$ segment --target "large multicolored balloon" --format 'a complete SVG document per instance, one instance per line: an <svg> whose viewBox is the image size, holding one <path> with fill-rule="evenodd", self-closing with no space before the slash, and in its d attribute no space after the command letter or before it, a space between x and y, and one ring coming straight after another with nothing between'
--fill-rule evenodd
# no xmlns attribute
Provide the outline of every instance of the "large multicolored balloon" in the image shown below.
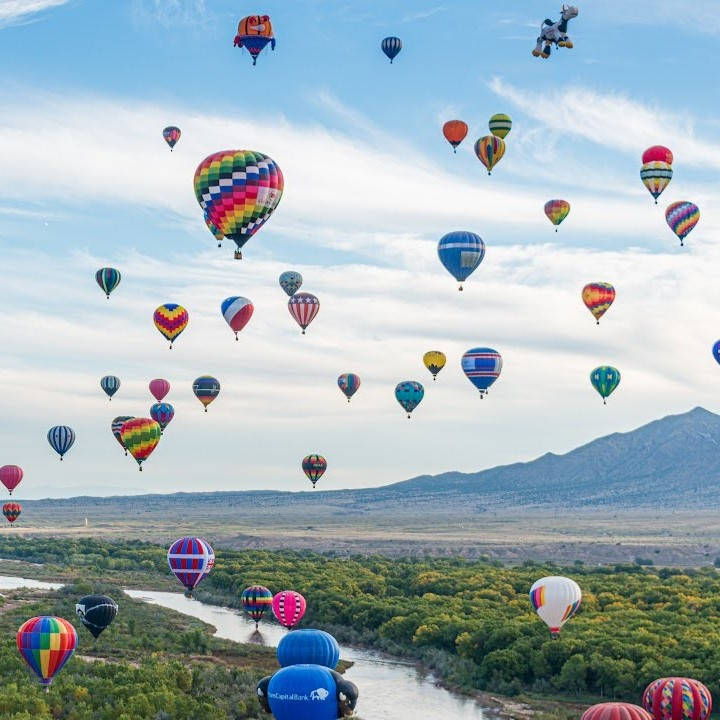
<svg viewBox="0 0 720 720"><path fill-rule="evenodd" d="M339 389L347 398L347 402L349 403L351 398L358 390L361 384L361 379L356 373L344 373L339 376L337 381Z"/></svg>
<svg viewBox="0 0 720 720"><path fill-rule="evenodd" d="M570 211L570 205L566 200L558 199L552 199L545 203L544 212L552 224L556 226L555 232L558 232L558 227L568 215Z"/></svg>
<svg viewBox="0 0 720 720"><path fill-rule="evenodd" d="M666 209L665 216L668 225L680 240L681 247L684 245L684 240L697 224L700 218L700 212L698 207L693 203L686 201L681 201L670 204Z"/></svg>
<svg viewBox="0 0 720 720"><path fill-rule="evenodd" d="M252 303L249 299L239 296L233 296L224 300L221 305L221 312L225 320L234 332L236 340L238 340L238 334L247 324L253 315L254 307Z"/></svg>
<svg viewBox="0 0 720 720"><path fill-rule="evenodd" d="M159 424L162 435L165 428L167 427L174 417L174 409L172 405L168 403L154 403L150 409L150 418Z"/></svg>
<svg viewBox="0 0 720 720"><path fill-rule="evenodd" d="M306 329L319 312L320 306L318 298L310 293L303 292L293 295L288 302L288 308L290 313L302 330L302 334L305 334Z"/></svg>
<svg viewBox="0 0 720 720"><path fill-rule="evenodd" d="M7 465L0 467L0 482L8 489L10 496L22 479L24 474L22 468L16 465Z"/></svg>
<svg viewBox="0 0 720 720"><path fill-rule="evenodd" d="M135 416L116 416L112 421L111 426L111 430L115 438L120 445L124 450L127 456L127 449L124 444L121 435L122 426L129 420L133 419Z"/></svg>
<svg viewBox="0 0 720 720"><path fill-rule="evenodd" d="M433 380L435 381L437 375L444 367L446 363L446 355L440 351L428 351L423 356L423 363L433 376Z"/></svg>
<svg viewBox="0 0 720 720"><path fill-rule="evenodd" d="M100 382L101 389L105 392L110 401L113 395L117 392L119 388L121 383L119 378L115 376L108 375L103 377Z"/></svg>
<svg viewBox="0 0 720 720"><path fill-rule="evenodd" d="M142 471L142 464L152 453L156 447L161 437L161 429L159 424L154 420L150 418L132 418L123 424L120 432L122 443L127 450L137 462L140 471Z"/></svg>
<svg viewBox="0 0 720 720"><path fill-rule="evenodd" d="M599 320L609 308L613 302L616 294L614 288L610 283L600 282L595 282L585 285L581 293L582 301L595 318L599 326Z"/></svg>
<svg viewBox="0 0 720 720"><path fill-rule="evenodd" d="M47 437L50 445L59 455L62 462L63 456L67 453L74 443L76 437L74 431L69 426L53 426L48 432Z"/></svg>
<svg viewBox="0 0 720 720"><path fill-rule="evenodd" d="M171 152L178 141L181 135L181 131L178 127L174 126L168 126L163 129L162 133L164 139L170 148Z"/></svg>
<svg viewBox="0 0 720 720"><path fill-rule="evenodd" d="M153 396L158 402L162 402L163 398L167 395L171 387L169 381L162 379L154 379L150 381L149 386L150 391Z"/></svg>
<svg viewBox="0 0 720 720"><path fill-rule="evenodd" d="M465 138L468 132L468 126L464 121L458 120L451 120L443 124L443 134L445 138L452 147L455 154L457 148Z"/></svg>
<svg viewBox="0 0 720 720"><path fill-rule="evenodd" d="M643 695L643 705L654 720L705 720L710 717L712 706L712 697L706 686L697 680L683 677L668 677L658 679L649 684Z"/></svg>
<svg viewBox="0 0 720 720"><path fill-rule="evenodd" d="M293 628L303 617L306 611L306 600L299 592L292 590L285 590L278 593L273 597L272 604L273 614L280 624L287 628Z"/></svg>
<svg viewBox="0 0 720 720"><path fill-rule="evenodd" d="M107 267L98 270L95 275L97 284L106 294L107 299L109 299L111 293L119 284L121 280L121 275L119 271L113 268Z"/></svg>
<svg viewBox="0 0 720 720"><path fill-rule="evenodd" d="M398 384L395 389L395 396L397 401L403 408L406 412L409 420L413 411L420 403L424 396L424 388L421 383L414 381L403 381Z"/></svg>
<svg viewBox="0 0 720 720"><path fill-rule="evenodd" d="M338 688L332 672L323 666L302 664L282 668L271 676L267 689L267 700L269 708L275 720L335 720L343 715L339 712L338 701Z"/></svg>
<svg viewBox="0 0 720 720"><path fill-rule="evenodd" d="M279 283L284 292L289 296L291 296L298 292L303 283L303 279L301 274L295 271L284 271L279 277Z"/></svg>
<svg viewBox="0 0 720 720"><path fill-rule="evenodd" d="M272 592L266 587L256 585L244 589L241 595L241 604L244 611L248 613L255 622L257 630L260 621L267 609L271 608L273 596Z"/></svg>
<svg viewBox="0 0 720 720"><path fill-rule="evenodd" d="M643 183L655 200L655 204L657 204L657 200L672 179L673 173L672 166L668 163L657 161L653 161L642 165L640 173L640 177Z"/></svg>
<svg viewBox="0 0 720 720"><path fill-rule="evenodd" d="M490 387L498 378L502 369L502 357L495 349L483 347L469 349L461 358L461 367L466 376L479 391L481 399L488 393Z"/></svg>
<svg viewBox="0 0 720 720"><path fill-rule="evenodd" d="M257 58L269 42L271 45L271 49L274 51L276 43L270 18L268 15L248 16L241 19L238 25L237 34L234 39L234 46L240 48L246 47L253 60L253 66L256 65Z"/></svg>
<svg viewBox="0 0 720 720"><path fill-rule="evenodd" d="M285 635L278 644L276 653L278 662L281 667L286 667L294 665L309 664L319 665L333 670L337 666L340 656L340 650L337 640L330 634L322 630L310 629L293 631Z"/></svg>
<svg viewBox="0 0 720 720"><path fill-rule="evenodd" d="M22 512L22 508L20 504L15 502L8 502L3 505L2 510L4 516L11 524L15 522Z"/></svg>
<svg viewBox="0 0 720 720"><path fill-rule="evenodd" d="M560 576L548 576L537 580L532 586L529 593L531 603L538 615L548 626L553 637L558 635L562 626L576 613L581 603L582 595L580 588L576 582L569 578Z"/></svg>
<svg viewBox="0 0 720 720"><path fill-rule="evenodd" d="M452 276L460 283L459 290L463 290L462 284L482 262L485 254L485 244L481 237L469 231L453 231L440 238L437 250L440 261Z"/></svg>
<svg viewBox="0 0 720 720"><path fill-rule="evenodd" d="M606 404L606 398L609 397L619 384L621 377L620 372L615 368L611 366L599 366L592 371L590 375L590 380L592 385L598 393L603 399L603 404Z"/></svg>
<svg viewBox="0 0 720 720"><path fill-rule="evenodd" d="M581 720L652 720L652 718L646 710L634 704L622 702L606 702L591 706L582 715Z"/></svg>
<svg viewBox="0 0 720 720"><path fill-rule="evenodd" d="M491 134L504 140L504 139L510 132L512 128L512 120L507 114L501 113L496 113L489 120L488 126Z"/></svg>
<svg viewBox="0 0 720 720"><path fill-rule="evenodd" d="M673 154L669 148L660 145L656 145L645 150L642 156L642 165L652 162L662 162L672 166L674 159Z"/></svg>
<svg viewBox="0 0 720 720"><path fill-rule="evenodd" d="M185 595L190 597L192 592L203 579L207 577L214 566L215 558L213 548L204 539L197 537L184 537L175 541L168 550L167 557L169 567L178 580L186 589Z"/></svg>
<svg viewBox="0 0 720 720"><path fill-rule="evenodd" d="M113 599L105 595L97 594L93 594L82 597L77 603L75 607L77 616L83 624L96 639L112 622L116 616L118 611L118 605Z"/></svg>
<svg viewBox="0 0 720 720"><path fill-rule="evenodd" d="M158 307L155 311L153 317L154 323L159 332L170 342L170 349L172 349L173 343L188 325L189 315L186 309L181 305L174 303L167 303Z"/></svg>
<svg viewBox="0 0 720 720"><path fill-rule="evenodd" d="M393 36L387 36L381 42L381 49L385 55L389 58L391 65L394 59L402 49L402 42L400 38Z"/></svg>
<svg viewBox="0 0 720 720"><path fill-rule="evenodd" d="M194 177L194 189L196 198L209 222L221 233L237 245L236 258L242 258L241 248L267 221L278 205L282 196L284 185L283 173L272 159L262 153L249 150L224 150L206 157L197 167Z"/></svg>
<svg viewBox="0 0 720 720"><path fill-rule="evenodd" d="M30 619L23 623L17 632L16 639L17 647L24 660L37 677L39 681L47 690L53 679L72 656L77 645L77 634L73 625L63 618L51 616L38 616Z"/></svg>
<svg viewBox="0 0 720 720"><path fill-rule="evenodd" d="M506 147L503 139L494 135L488 135L477 140L474 147L476 155L488 171L488 175L491 175L492 170L504 155Z"/></svg>
<svg viewBox="0 0 720 720"><path fill-rule="evenodd" d="M315 488L317 482L323 475L327 468L327 462L325 458L318 454L311 454L303 458L301 465L302 469L312 484L313 488Z"/></svg>
<svg viewBox="0 0 720 720"><path fill-rule="evenodd" d="M196 378L193 383L193 391L195 395L202 404L203 404L206 413L208 405L214 401L220 391L220 384L218 380L211 376L207 375Z"/></svg>

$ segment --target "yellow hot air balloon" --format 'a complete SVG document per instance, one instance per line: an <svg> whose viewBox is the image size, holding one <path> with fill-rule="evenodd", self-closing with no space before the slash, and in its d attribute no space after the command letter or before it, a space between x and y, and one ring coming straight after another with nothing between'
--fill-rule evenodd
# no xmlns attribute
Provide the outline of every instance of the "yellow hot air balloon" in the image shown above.
<svg viewBox="0 0 720 720"><path fill-rule="evenodd" d="M501 113L496 113L490 119L488 125L490 131L493 135L503 139L510 133L512 126L512 120L507 114Z"/></svg>
<svg viewBox="0 0 720 720"><path fill-rule="evenodd" d="M438 373L442 370L446 363L446 357L444 353L435 350L426 352L423 357L423 362L425 366L431 373L433 377L434 381Z"/></svg>
<svg viewBox="0 0 720 720"><path fill-rule="evenodd" d="M503 139L494 135L488 135L477 140L474 147L476 155L478 158L488 170L488 175L490 175L493 168L504 155L506 147Z"/></svg>

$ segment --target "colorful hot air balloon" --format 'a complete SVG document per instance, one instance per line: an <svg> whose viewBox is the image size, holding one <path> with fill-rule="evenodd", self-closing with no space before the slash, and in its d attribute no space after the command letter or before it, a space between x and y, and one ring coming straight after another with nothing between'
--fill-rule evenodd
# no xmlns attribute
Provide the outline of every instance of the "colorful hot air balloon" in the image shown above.
<svg viewBox="0 0 720 720"><path fill-rule="evenodd" d="M344 373L339 376L337 382L341 391L347 398L348 404L351 398L358 390L361 384L361 379L357 374L351 373Z"/></svg>
<svg viewBox="0 0 720 720"><path fill-rule="evenodd" d="M129 420L133 419L133 416L118 416L113 419L111 426L111 430L114 436L117 441L125 451L125 455L127 455L127 449L124 444L122 440L121 434L122 426Z"/></svg>
<svg viewBox="0 0 720 720"><path fill-rule="evenodd" d="M468 350L461 359L461 367L466 376L479 391L481 399L487 394L490 387L498 378L502 369L502 357L497 351L491 348L479 347Z"/></svg>
<svg viewBox="0 0 720 720"><path fill-rule="evenodd" d="M255 621L256 629L266 610L272 607L273 593L267 588L263 586L252 586L243 590L241 597L241 603L243 610L249 614L251 618Z"/></svg>
<svg viewBox="0 0 720 720"><path fill-rule="evenodd" d="M174 416L174 409L172 405L168 403L156 403L151 406L150 411L150 418L159 424L161 433L162 434L164 430L172 420Z"/></svg>
<svg viewBox="0 0 720 720"><path fill-rule="evenodd" d="M6 465L1 467L0 468L0 481L8 490L11 496L12 492L22 480L24 474L22 468L16 465Z"/></svg>
<svg viewBox="0 0 720 720"><path fill-rule="evenodd" d="M700 213L699 209L695 204L685 201L671 203L666 209L665 213L667 224L680 240L681 247L683 246L685 237L694 229L700 218Z"/></svg>
<svg viewBox="0 0 720 720"><path fill-rule="evenodd" d="M302 330L303 335L306 329L319 312L320 306L318 298L310 293L303 292L293 295L288 302L288 308L290 313Z"/></svg>
<svg viewBox="0 0 720 720"><path fill-rule="evenodd" d="M95 275L97 284L106 294L107 299L109 299L111 293L119 284L121 279L121 275L119 271L113 268L107 267L98 270Z"/></svg>
<svg viewBox="0 0 720 720"><path fill-rule="evenodd" d="M545 203L544 212L552 224L556 226L555 232L558 232L558 227L568 215L570 211L570 205L567 201L560 199L553 199Z"/></svg>
<svg viewBox="0 0 720 720"><path fill-rule="evenodd" d="M426 368L431 372L434 381L436 380L436 376L444 367L446 363L446 355L440 351L428 351L423 356L423 362Z"/></svg>
<svg viewBox="0 0 720 720"><path fill-rule="evenodd" d="M248 16L241 19L238 25L237 34L234 39L234 46L240 48L246 47L253 60L253 66L256 65L257 58L269 42L271 45L271 49L274 51L276 43L270 18L268 15Z"/></svg>
<svg viewBox="0 0 720 720"><path fill-rule="evenodd" d="M324 474L327 468L327 461L323 456L316 454L312 454L305 457L302 462L301 465L304 472L312 484L313 488L315 488L317 482Z"/></svg>
<svg viewBox="0 0 720 720"><path fill-rule="evenodd" d="M712 706L712 698L706 686L697 680L683 677L668 677L658 679L649 684L643 695L643 705L654 720L705 720L710 717Z"/></svg>
<svg viewBox="0 0 720 720"><path fill-rule="evenodd" d="M381 45L381 49L385 55L389 58L391 64L396 56L398 55L402 48L402 42L399 37L389 36L382 40Z"/></svg>
<svg viewBox="0 0 720 720"><path fill-rule="evenodd" d="M209 222L227 238L234 241L237 246L235 258L242 258L241 248L266 222L278 205L282 196L284 184L283 174L275 162L263 153L247 150L224 150L206 157L197 167L194 177L194 189L196 198Z"/></svg>
<svg viewBox="0 0 720 720"><path fill-rule="evenodd" d="M239 296L233 296L224 300L221 305L221 312L225 320L234 332L236 340L238 340L238 334L247 324L252 316L255 308L249 299Z"/></svg>
<svg viewBox="0 0 720 720"><path fill-rule="evenodd" d="M270 678L267 690L267 701L274 720L334 720L344 714L339 712L338 695L338 688L335 678L329 669L316 665L303 664L286 667L279 670Z"/></svg>
<svg viewBox="0 0 720 720"><path fill-rule="evenodd" d="M105 392L111 401L113 395L116 393L119 388L121 383L119 378L115 376L108 375L103 377L100 382L101 389Z"/></svg>
<svg viewBox="0 0 720 720"><path fill-rule="evenodd" d="M161 402L170 390L170 382L164 379L152 379L149 384L149 388L151 393L157 402Z"/></svg>
<svg viewBox="0 0 720 720"><path fill-rule="evenodd" d="M623 702L606 702L591 706L582 715L581 720L653 720L647 711L636 705Z"/></svg>
<svg viewBox="0 0 720 720"><path fill-rule="evenodd" d="M218 380L211 376L207 375L196 378L193 383L193 391L195 395L202 404L207 412L207 406L214 401L220 391L220 384Z"/></svg>
<svg viewBox="0 0 720 720"><path fill-rule="evenodd" d="M170 342L170 349L172 349L173 343L188 325L189 315L185 308L175 303L167 303L158 307L155 311L153 317L154 323L159 332Z"/></svg>
<svg viewBox="0 0 720 720"><path fill-rule="evenodd" d="M340 656L340 650L337 640L330 634L322 630L310 629L293 631L283 636L277 646L277 657L280 667L286 667L295 665L310 664L319 665L333 670L337 666Z"/></svg>
<svg viewBox="0 0 720 720"><path fill-rule="evenodd" d="M154 420L150 418L132 418L124 423L120 432L123 445L136 461L141 472L142 470L142 464L152 453L156 447L161 437L161 429L159 424Z"/></svg>
<svg viewBox="0 0 720 720"><path fill-rule="evenodd" d="M492 135L482 137L476 141L474 148L476 156L488 170L488 175L491 175L492 170L504 155L506 147L503 139Z"/></svg>
<svg viewBox="0 0 720 720"><path fill-rule="evenodd" d="M204 215L204 220L210 232L214 236L218 243L218 247L222 247L222 241L226 238L222 232L209 218L206 213Z"/></svg>
<svg viewBox="0 0 720 720"><path fill-rule="evenodd" d="M459 290L463 290L462 284L482 262L485 254L485 245L481 237L469 231L453 231L440 238L437 250L440 261L452 276L460 283Z"/></svg>
<svg viewBox="0 0 720 720"><path fill-rule="evenodd" d="M658 161L653 161L642 165L640 173L640 177L643 183L655 200L655 204L657 204L657 200L672 179L673 171L670 164Z"/></svg>
<svg viewBox="0 0 720 720"><path fill-rule="evenodd" d="M38 616L25 621L17 632L16 641L18 649L25 662L36 675L39 681L47 690L55 676L72 656L77 644L77 633L72 624L60 617L46 616Z"/></svg>
<svg viewBox="0 0 720 720"><path fill-rule="evenodd" d="M301 274L295 271L284 271L279 277L279 283L284 292L289 296L291 296L298 292L303 283L303 279Z"/></svg>
<svg viewBox="0 0 720 720"><path fill-rule="evenodd" d="M409 420L412 412L420 403L424 396L424 388L421 383L414 381L403 381L398 384L395 389L395 395L396 399L406 412Z"/></svg>
<svg viewBox="0 0 720 720"><path fill-rule="evenodd" d="M590 382L603 399L603 404L606 404L606 400L619 384L621 379L620 372L615 368L611 366L599 366L592 371L590 375Z"/></svg>
<svg viewBox="0 0 720 720"><path fill-rule="evenodd" d="M22 508L20 504L15 502L8 502L3 505L2 510L4 516L11 524L15 522L22 512Z"/></svg>
<svg viewBox="0 0 720 720"><path fill-rule="evenodd" d="M178 580L186 589L185 595L191 598L192 592L203 579L210 573L215 563L214 551L207 541L198 537L184 537L175 541L168 550L167 556L169 567Z"/></svg>
<svg viewBox="0 0 720 720"><path fill-rule="evenodd" d="M596 319L596 322L599 326L599 320L609 308L615 298L615 289L610 283L600 282L594 282L584 286L581 295L584 304Z"/></svg>
<svg viewBox="0 0 720 720"><path fill-rule="evenodd" d="M468 126L464 121L458 120L451 120L443 124L443 134L445 138L453 148L454 153L456 153L456 148L459 146L466 136L468 132Z"/></svg>
<svg viewBox="0 0 720 720"><path fill-rule="evenodd" d="M305 613L306 609L306 600L300 593L293 590L285 590L278 593L273 597L272 604L273 613L280 624L287 628L292 628L301 620Z"/></svg>
<svg viewBox="0 0 720 720"><path fill-rule="evenodd" d="M74 432L69 426L53 426L48 432L47 437L50 445L59 455L62 462L63 456L67 453L74 443L76 437Z"/></svg>
<svg viewBox="0 0 720 720"><path fill-rule="evenodd" d="M163 129L162 133L164 139L170 148L171 152L178 141L181 135L181 131L178 127L174 126L168 126Z"/></svg>
<svg viewBox="0 0 720 720"><path fill-rule="evenodd" d="M651 162L662 162L672 166L674 160L673 153L666 147L660 145L656 145L645 150L642 156L642 164L644 165Z"/></svg>
<svg viewBox="0 0 720 720"><path fill-rule="evenodd" d="M580 588L576 582L569 578L558 576L549 576L537 580L532 586L529 593L531 603L538 615L548 626L553 637L557 637L563 624L576 613L581 603L582 595Z"/></svg>
<svg viewBox="0 0 720 720"><path fill-rule="evenodd" d="M113 599L107 596L99 594L83 596L76 604L76 614L82 623L96 639L112 622L116 616L118 611L118 605Z"/></svg>
<svg viewBox="0 0 720 720"><path fill-rule="evenodd" d="M493 114L489 120L488 126L491 134L504 140L504 139L510 132L512 128L512 119L506 114L503 113Z"/></svg>

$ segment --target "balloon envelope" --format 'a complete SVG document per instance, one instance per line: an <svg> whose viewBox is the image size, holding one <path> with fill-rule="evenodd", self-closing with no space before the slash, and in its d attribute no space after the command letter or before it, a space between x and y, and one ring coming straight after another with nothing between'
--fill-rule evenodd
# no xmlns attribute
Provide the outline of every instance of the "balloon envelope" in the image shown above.
<svg viewBox="0 0 720 720"><path fill-rule="evenodd" d="M466 376L479 391L481 396L487 393L490 386L496 381L500 374L502 369L502 357L497 351L491 348L481 347L468 350L463 356L461 360L461 367Z"/></svg>
<svg viewBox="0 0 720 720"><path fill-rule="evenodd" d="M314 664L333 669L337 666L340 656L340 649L336 639L328 633L321 630L307 629L297 630L282 637L277 647L277 656L278 662L281 667L304 664Z"/></svg>
<svg viewBox="0 0 720 720"><path fill-rule="evenodd" d="M576 613L581 603L582 595L580 588L576 582L569 578L560 576L549 576L537 580L532 586L529 593L531 603L538 615L548 626L552 635L557 636L562 625Z"/></svg>
<svg viewBox="0 0 720 720"><path fill-rule="evenodd" d="M614 301L616 292L614 288L610 283L598 282L586 284L581 292L582 301L595 318L598 325L599 320L609 308Z"/></svg>
<svg viewBox="0 0 720 720"><path fill-rule="evenodd" d="M698 207L693 203L685 201L671 203L667 208L665 213L667 224L680 240L681 246L684 245L684 240L697 224L700 218L700 212Z"/></svg>
<svg viewBox="0 0 720 720"><path fill-rule="evenodd" d="M485 254L485 245L481 237L469 231L453 231L440 238L437 250L440 261L452 276L460 283L464 282L481 263Z"/></svg>
<svg viewBox="0 0 720 720"><path fill-rule="evenodd" d="M221 312L226 322L234 332L237 341L237 335L247 324L253 315L254 307L252 303L249 299L239 296L233 296L224 300L221 305Z"/></svg>
<svg viewBox="0 0 720 720"><path fill-rule="evenodd" d="M246 48L253 59L253 65L255 65L258 56L269 42L273 51L276 43L271 21L269 15L258 15L256 16L247 16L241 19L238 25L238 30L234 41L234 45L240 48Z"/></svg>
<svg viewBox="0 0 720 720"><path fill-rule="evenodd" d="M69 426L53 426L48 432L48 441L50 445L59 455L62 461L64 454L66 454L75 442L75 433Z"/></svg>
<svg viewBox="0 0 720 720"><path fill-rule="evenodd" d="M488 125L491 134L502 139L504 139L510 132L512 128L512 120L507 114L501 113L491 115Z"/></svg>
<svg viewBox="0 0 720 720"><path fill-rule="evenodd" d="M156 398L157 402L161 402L168 393L171 387L169 382L164 379L152 379L149 384L150 393Z"/></svg>
<svg viewBox="0 0 720 720"><path fill-rule="evenodd" d="M174 409L172 405L168 403L156 403L151 406L150 411L151 419L158 423L162 433L172 420L174 416Z"/></svg>
<svg viewBox="0 0 720 720"><path fill-rule="evenodd" d="M570 211L570 205L567 201L560 199L553 199L545 203L544 210L545 214L553 225L559 226L568 215Z"/></svg>
<svg viewBox="0 0 720 720"><path fill-rule="evenodd" d="M298 291L302 285L303 279L300 273L293 271L284 271L279 277L279 283L284 292L289 296L291 296L298 292Z"/></svg>
<svg viewBox="0 0 720 720"><path fill-rule="evenodd" d="M468 126L464 121L458 120L451 120L443 124L443 134L445 138L453 148L454 152L468 134Z"/></svg>
<svg viewBox="0 0 720 720"><path fill-rule="evenodd" d="M121 278L120 272L113 268L107 267L99 269L96 273L96 281L100 288L105 292L108 299L113 290L119 285Z"/></svg>
<svg viewBox="0 0 720 720"><path fill-rule="evenodd" d="M152 453L156 447L160 439L161 431L160 425L154 420L150 418L132 418L124 423L120 432L122 442L124 446L136 461L142 471L142 464Z"/></svg>
<svg viewBox="0 0 720 720"><path fill-rule="evenodd" d="M435 380L437 375L444 367L446 363L446 355L440 351L428 351L423 356L423 362L425 366L430 372Z"/></svg>
<svg viewBox="0 0 720 720"><path fill-rule="evenodd" d="M262 618L266 610L272 607L273 593L267 587L255 585L244 589L241 595L241 603L243 608L257 624Z"/></svg>
<svg viewBox="0 0 720 720"><path fill-rule="evenodd" d="M316 483L324 474L327 468L327 461L323 456L316 454L312 454L305 457L302 462L302 468L308 478L312 483L313 487L315 487Z"/></svg>
<svg viewBox="0 0 720 720"><path fill-rule="evenodd" d="M641 180L654 199L657 205L657 199L668 185L672 179L673 173L671 165L663 162L656 161L643 164L640 173Z"/></svg>
<svg viewBox="0 0 720 720"><path fill-rule="evenodd" d="M361 379L356 373L344 373L339 376L337 382L341 391L347 398L349 403L351 398L357 391L361 384Z"/></svg>
<svg viewBox="0 0 720 720"><path fill-rule="evenodd" d="M288 308L290 313L301 328L303 335L308 326L318 314L320 306L318 298L309 293L303 292L293 295L288 302Z"/></svg>
<svg viewBox="0 0 720 720"><path fill-rule="evenodd" d="M652 162L661 162L672 165L674 159L673 154L669 148L660 145L656 145L645 150L642 156L642 163L644 164Z"/></svg>
<svg viewBox="0 0 720 720"><path fill-rule="evenodd" d="M412 412L420 403L424 396L424 388L421 383L414 381L403 381L398 384L395 389L395 398L407 413L409 419Z"/></svg>
<svg viewBox="0 0 720 720"><path fill-rule="evenodd" d="M118 416L113 419L111 426L111 430L115 438L120 445L125 451L126 456L127 454L127 449L124 444L121 435L122 426L129 420L133 419L133 416Z"/></svg>
<svg viewBox="0 0 720 720"><path fill-rule="evenodd" d="M24 474L22 468L16 465L6 465L1 467L0 468L0 481L8 490L10 494L21 481Z"/></svg>
<svg viewBox="0 0 720 720"><path fill-rule="evenodd" d="M643 706L655 720L706 720L710 715L712 708L712 699L709 691L705 685L694 679L682 677L667 677L658 679L649 684L643 695Z"/></svg>
<svg viewBox="0 0 720 720"><path fill-rule="evenodd" d="M280 624L288 628L292 628L301 620L305 613L306 609L306 602L304 597L299 593L293 590L285 590L278 593L273 597L272 604L273 613Z"/></svg>
<svg viewBox="0 0 720 720"><path fill-rule="evenodd" d="M218 380L210 375L197 377L193 383L193 391L198 400L202 403L205 408L205 412L207 412L207 406L214 401L220 391L220 384Z"/></svg>
<svg viewBox="0 0 720 720"><path fill-rule="evenodd" d="M171 349L173 343L186 327L189 321L189 315L186 309L182 306L175 303L167 303L158 307L155 311L153 317L154 323L159 332L169 341Z"/></svg>
<svg viewBox="0 0 720 720"><path fill-rule="evenodd" d="M15 502L8 502L3 505L2 512L5 517L11 524L15 522L22 512L22 508L20 504Z"/></svg>
<svg viewBox="0 0 720 720"><path fill-rule="evenodd" d="M381 41L381 48L384 54L390 59L390 63L392 64L394 58L398 55L402 48L402 42L400 38L393 36L388 36Z"/></svg>
<svg viewBox="0 0 720 720"><path fill-rule="evenodd" d="M117 392L119 388L121 383L119 378L115 376L108 375L103 377L100 382L101 389L111 398Z"/></svg>
<svg viewBox="0 0 720 720"><path fill-rule="evenodd" d="M82 597L76 604L76 614L85 627L89 630L92 635L96 638L110 625L116 616L118 611L118 605L113 599L107 596L99 594L93 594Z"/></svg>
<svg viewBox="0 0 720 720"><path fill-rule="evenodd" d="M652 720L652 718L646 710L634 704L622 702L607 702L594 705L587 709L583 714L580 720Z"/></svg>
<svg viewBox="0 0 720 720"><path fill-rule="evenodd" d="M591 383L598 393L603 399L604 405L606 400L619 384L621 377L619 370L611 366L599 366L592 371L590 375Z"/></svg>
<svg viewBox="0 0 720 720"><path fill-rule="evenodd" d="M180 583L186 587L189 594L211 571L215 562L214 551L207 541L198 537L184 537L175 541L168 550L167 556L169 567Z"/></svg>
<svg viewBox="0 0 720 720"><path fill-rule="evenodd" d="M492 170L504 155L506 147L504 142L501 138L494 135L488 135L477 140L474 147L476 155L488 171L489 176Z"/></svg>
<svg viewBox="0 0 720 720"><path fill-rule="evenodd" d="M42 685L49 686L55 676L72 656L77 645L77 633L72 624L60 617L48 616L38 616L28 620L17 630L16 643L19 651L24 660L35 674Z"/></svg>
<svg viewBox="0 0 720 720"><path fill-rule="evenodd" d="M271 677L268 688L268 702L275 720L335 720L338 716L337 685L329 669L315 665L294 665L279 670Z"/></svg>

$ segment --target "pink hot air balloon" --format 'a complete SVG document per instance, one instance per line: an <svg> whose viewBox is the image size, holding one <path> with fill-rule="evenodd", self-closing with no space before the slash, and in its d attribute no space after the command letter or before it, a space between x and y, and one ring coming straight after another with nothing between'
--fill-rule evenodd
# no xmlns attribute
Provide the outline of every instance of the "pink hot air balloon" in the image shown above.
<svg viewBox="0 0 720 720"><path fill-rule="evenodd" d="M653 720L648 712L642 708L634 704L622 702L608 702L594 705L587 709L582 716L581 720Z"/></svg>
<svg viewBox="0 0 720 720"><path fill-rule="evenodd" d="M167 395L170 390L170 382L164 379L152 379L149 384L149 388L151 393L156 399L158 403L162 402L163 398Z"/></svg>
<svg viewBox="0 0 720 720"><path fill-rule="evenodd" d="M8 490L10 495L23 478L23 470L19 466L13 465L7 465L0 467L0 481Z"/></svg>
<svg viewBox="0 0 720 720"><path fill-rule="evenodd" d="M285 590L278 593L273 597L272 608L274 614L279 623L287 628L291 629L301 620L305 613L306 609L306 600L301 594L293 590Z"/></svg>

